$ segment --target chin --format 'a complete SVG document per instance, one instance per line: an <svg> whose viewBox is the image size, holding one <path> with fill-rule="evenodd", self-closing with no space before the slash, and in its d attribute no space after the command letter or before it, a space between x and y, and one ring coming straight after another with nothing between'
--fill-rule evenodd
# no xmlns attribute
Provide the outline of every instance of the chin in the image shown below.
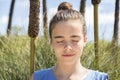
<svg viewBox="0 0 120 80"><path fill-rule="evenodd" d="M78 61L72 60L67 60L65 61L66 60L62 61L62 64L67 65L73 65Z"/></svg>

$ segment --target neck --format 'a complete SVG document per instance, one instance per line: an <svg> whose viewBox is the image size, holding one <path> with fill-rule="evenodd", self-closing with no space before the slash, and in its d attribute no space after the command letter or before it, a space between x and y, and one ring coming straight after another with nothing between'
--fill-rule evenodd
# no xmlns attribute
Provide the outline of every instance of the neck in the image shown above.
<svg viewBox="0 0 120 80"><path fill-rule="evenodd" d="M76 74L82 72L82 70L85 68L81 65L80 60L77 61L77 62L73 64L69 64L57 63L54 69L54 71L56 75L56 76L63 77L68 77L72 75L72 74Z"/></svg>

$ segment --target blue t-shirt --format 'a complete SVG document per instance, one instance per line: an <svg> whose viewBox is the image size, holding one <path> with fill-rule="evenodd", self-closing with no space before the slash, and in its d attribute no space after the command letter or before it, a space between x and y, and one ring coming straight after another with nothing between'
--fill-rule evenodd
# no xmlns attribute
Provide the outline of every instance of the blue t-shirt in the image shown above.
<svg viewBox="0 0 120 80"><path fill-rule="evenodd" d="M35 71L34 74L34 80L57 80L54 74L53 69L54 68L47 68L49 69ZM85 76L83 80L108 80L108 75L105 73L97 71L91 70L90 71L90 72Z"/></svg>

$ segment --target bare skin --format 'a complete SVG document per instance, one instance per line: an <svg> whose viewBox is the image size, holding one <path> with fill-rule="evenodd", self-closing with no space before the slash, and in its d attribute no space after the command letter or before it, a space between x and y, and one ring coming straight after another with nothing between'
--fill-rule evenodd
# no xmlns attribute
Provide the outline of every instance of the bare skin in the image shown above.
<svg viewBox="0 0 120 80"><path fill-rule="evenodd" d="M78 64L76 64L76 66L69 66L68 67L66 66L64 67L64 66L61 66L60 67L58 66L57 65L54 67L54 74L55 74L55 76L56 76L57 80L83 80L85 76L89 73L89 70L79 65L79 63ZM65 68L66 67L66 68Z"/></svg>

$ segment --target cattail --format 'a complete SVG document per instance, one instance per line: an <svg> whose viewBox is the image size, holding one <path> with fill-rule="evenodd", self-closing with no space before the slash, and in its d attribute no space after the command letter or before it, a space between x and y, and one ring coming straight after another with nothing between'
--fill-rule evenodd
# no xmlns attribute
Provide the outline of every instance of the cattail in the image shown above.
<svg viewBox="0 0 120 80"><path fill-rule="evenodd" d="M35 39L38 35L39 31L39 16L40 8L39 10L40 6L40 0L30 0L30 11L29 22L29 26L28 33L31 39L30 44L30 76L33 74L35 66Z"/></svg>
<svg viewBox="0 0 120 80"><path fill-rule="evenodd" d="M100 0L92 0L92 3L93 5L98 4L102 1Z"/></svg>
<svg viewBox="0 0 120 80"><path fill-rule="evenodd" d="M39 16L40 8L39 10L40 5L40 1L38 0L30 0L30 9L29 22L29 26L28 33L30 37L34 38L38 36L39 30Z"/></svg>

